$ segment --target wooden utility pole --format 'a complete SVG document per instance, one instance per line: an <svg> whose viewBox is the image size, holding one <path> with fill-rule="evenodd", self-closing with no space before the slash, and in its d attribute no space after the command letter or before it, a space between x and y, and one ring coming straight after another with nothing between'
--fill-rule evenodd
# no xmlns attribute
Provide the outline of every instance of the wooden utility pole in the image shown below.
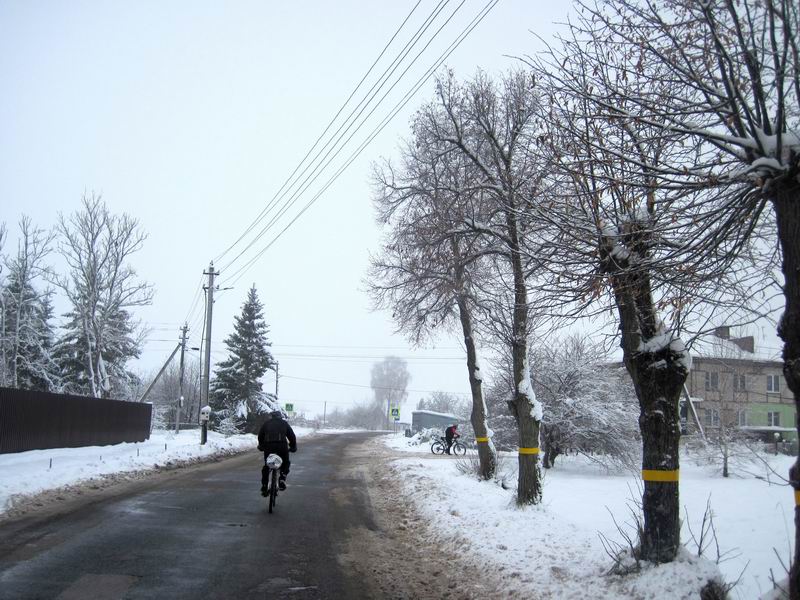
<svg viewBox="0 0 800 600"><path fill-rule="evenodd" d="M276 403L278 399L279 375L279 364L276 360L275 365L276 380L275 385L275 391Z"/></svg>
<svg viewBox="0 0 800 600"><path fill-rule="evenodd" d="M176 410L175 429L175 433L179 433L180 427L181 411L184 400L184 371L185 361L184 363L188 328L188 324L184 323L184 325L181 329L181 340L180 344L181 350L179 372L179 396Z"/></svg>
<svg viewBox="0 0 800 600"><path fill-rule="evenodd" d="M212 330L213 295L214 291L214 277L220 273L214 271L213 261L209 264L209 269L203 274L208 276L208 283L206 287L207 294L206 309L206 323L205 354L203 364L203 371L201 381L201 399L200 403L201 407L209 405L209 383Z"/></svg>

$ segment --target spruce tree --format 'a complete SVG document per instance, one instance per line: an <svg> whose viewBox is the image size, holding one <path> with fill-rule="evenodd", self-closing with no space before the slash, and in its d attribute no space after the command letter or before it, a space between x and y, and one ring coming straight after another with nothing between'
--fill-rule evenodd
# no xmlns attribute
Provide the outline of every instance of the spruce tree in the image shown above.
<svg viewBox="0 0 800 600"><path fill-rule="evenodd" d="M34 226L30 218L23 215L19 223L20 230L16 253L4 259L7 279L0 293L0 353L2 357L0 384L17 388L47 391L57 389L56 367L51 356L53 340L51 290L41 291L33 284L49 271L44 261L50 253L53 234Z"/></svg>
<svg viewBox="0 0 800 600"><path fill-rule="evenodd" d="M261 380L268 370L274 368L275 362L269 350L268 328L263 317L263 308L254 285L249 291L240 316L235 317L234 332L224 340L229 354L227 359L217 365L211 387L210 403L215 412L219 415L228 427L233 423L244 427L244 431L253 433L257 431L263 414L278 408L274 395L264 392Z"/></svg>
<svg viewBox="0 0 800 600"><path fill-rule="evenodd" d="M52 291L39 292L28 283L22 283L13 271L7 286L4 290L3 315L5 351L3 354L7 361L5 371L8 375L8 385L22 389L45 391L57 391L60 386L57 366L52 357L54 338L54 330L51 321L53 317Z"/></svg>

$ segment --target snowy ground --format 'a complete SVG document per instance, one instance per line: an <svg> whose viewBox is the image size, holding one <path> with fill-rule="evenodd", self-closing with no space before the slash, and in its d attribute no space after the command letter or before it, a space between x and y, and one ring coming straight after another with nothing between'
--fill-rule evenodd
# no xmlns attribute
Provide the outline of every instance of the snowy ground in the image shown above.
<svg viewBox="0 0 800 600"><path fill-rule="evenodd" d="M64 486L91 482L113 474L154 470L236 453L256 448L257 440L255 435L236 435L229 438L210 430L206 445L199 444L200 430L181 431L178 435L170 431L154 431L149 440L139 443L125 443L107 446L38 450L8 454L0 454L0 515L21 503L30 496ZM314 432L310 428L292 427L299 439L305 437ZM335 433L335 430L319 430L323 433Z"/></svg>
<svg viewBox="0 0 800 600"><path fill-rule="evenodd" d="M646 570L638 576L621 579L601 576L611 566L598 534L622 542L611 514L621 523L631 523L628 506L632 497L639 494L637 477L632 474L612 474L580 457L560 457L556 467L546 473L543 505L520 510L515 507L512 490L504 490L496 482L481 482L457 472L457 459L432 457L426 445L409 448L405 437L384 437L387 445L405 457L392 463L392 471L402 482L417 511L426 518L435 541L502 575L505 587L514 595L553 598L586 597L589 589L593 598L697 598L698 574L713 573L715 565L692 557L697 551L685 524L682 537L687 549L683 561ZM793 494L787 486L773 485L751 477L723 479L707 467L699 467L684 458L681 465L681 502L696 535L709 497L721 552L731 554L719 567L726 581L741 580L731 593L731 598L754 599L771 590L770 568L780 580L785 574L773 547L788 565L790 540L793 535ZM513 488L516 480L514 456L503 460L507 480ZM778 473L786 473L793 459L781 456L771 459ZM716 560L716 550L713 543L704 556Z"/></svg>

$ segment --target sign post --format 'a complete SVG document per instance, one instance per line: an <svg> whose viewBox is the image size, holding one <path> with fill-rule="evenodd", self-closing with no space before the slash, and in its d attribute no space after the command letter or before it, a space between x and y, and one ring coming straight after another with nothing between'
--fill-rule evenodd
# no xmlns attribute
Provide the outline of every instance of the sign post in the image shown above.
<svg viewBox="0 0 800 600"><path fill-rule="evenodd" d="M393 419L394 423L394 431L396 434L397 426L397 422L399 421L400 417L400 409L396 407L392 407L391 410L391 415Z"/></svg>

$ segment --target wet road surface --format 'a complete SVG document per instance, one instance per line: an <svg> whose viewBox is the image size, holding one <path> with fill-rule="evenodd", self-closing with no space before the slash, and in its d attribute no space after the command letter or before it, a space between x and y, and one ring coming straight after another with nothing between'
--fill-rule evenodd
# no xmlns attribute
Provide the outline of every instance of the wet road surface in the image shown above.
<svg viewBox="0 0 800 600"><path fill-rule="evenodd" d="M342 458L348 446L365 441L371 434L340 434L299 440L300 451L293 455L288 491L280 494L274 514L268 514L266 500L259 495L262 455L256 451L217 463L182 470L168 478L139 482L117 495L83 503L62 514L31 515L0 526L0 599L110 599L281 598L304 599L369 598L365 586L347 573L336 560L349 527L375 529L365 481L342 467Z"/></svg>

